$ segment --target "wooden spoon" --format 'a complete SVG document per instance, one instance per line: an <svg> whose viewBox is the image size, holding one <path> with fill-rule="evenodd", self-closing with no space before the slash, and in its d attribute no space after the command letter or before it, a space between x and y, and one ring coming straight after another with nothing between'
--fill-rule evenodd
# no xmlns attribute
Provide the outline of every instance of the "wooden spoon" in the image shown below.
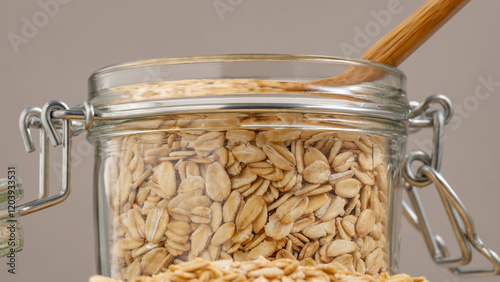
<svg viewBox="0 0 500 282"><path fill-rule="evenodd" d="M410 55L419 47L436 31L443 25L465 5L470 0L428 0L412 14L372 46L361 58L367 60L383 63L396 67ZM334 77L306 82L298 82L290 85L286 90L293 91L304 91L311 90L317 87L337 85L350 85L375 80L382 75L380 71L372 68L360 67L355 66Z"/></svg>

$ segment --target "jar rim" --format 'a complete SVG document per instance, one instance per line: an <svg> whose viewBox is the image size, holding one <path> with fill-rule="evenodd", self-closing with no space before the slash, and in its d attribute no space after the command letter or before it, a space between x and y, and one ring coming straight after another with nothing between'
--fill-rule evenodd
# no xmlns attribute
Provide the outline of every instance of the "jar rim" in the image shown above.
<svg viewBox="0 0 500 282"><path fill-rule="evenodd" d="M391 126L400 135L405 133L410 107L404 90L406 79L402 71L394 67L380 63L364 60L325 56L272 54L230 54L141 60L112 65L94 72L89 79L89 99L96 110L105 117L116 120L181 114L243 112L302 112L311 114L334 114L378 119L381 123L394 122L398 125ZM334 77L345 72L360 69L376 74L368 79L342 84L314 84L318 80ZM304 83L318 88L296 91L283 88L281 83ZM260 81L264 84L257 84L257 89L271 89L267 92L249 91L248 86ZM222 82L216 92L212 86L212 81ZM143 78L149 72L158 70L159 75ZM199 88L190 89L194 84L198 84ZM271 83L278 82L274 86L268 87ZM165 71L166 77L161 76ZM235 88L238 84L243 87Z"/></svg>
<svg viewBox="0 0 500 282"><path fill-rule="evenodd" d="M163 65L190 64L197 63L224 62L249 61L284 61L307 62L314 62L331 63L358 66L367 66L377 68L395 74L404 76L403 72L397 68L386 64L362 59L337 57L335 56L288 54L222 54L218 55L187 56L179 57L167 57L152 59L145 59L113 64L96 70L89 78L90 84L105 74L122 70L143 67Z"/></svg>

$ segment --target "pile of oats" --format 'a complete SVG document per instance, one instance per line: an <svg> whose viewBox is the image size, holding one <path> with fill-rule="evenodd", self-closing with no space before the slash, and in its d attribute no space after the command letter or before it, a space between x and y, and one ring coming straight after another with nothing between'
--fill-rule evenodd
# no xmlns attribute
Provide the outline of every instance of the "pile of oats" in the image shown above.
<svg viewBox="0 0 500 282"><path fill-rule="evenodd" d="M401 274L390 276L386 273L383 273L376 278L366 275L349 273L348 271L331 264L316 265L313 263L310 265L301 265L297 260L289 259L279 259L271 261L261 257L255 260L246 262L221 261L209 262L199 258L192 261L170 266L168 270L153 277L142 276L131 280L137 282L154 282L177 281L246 281L281 281L285 282L304 281L321 281L352 282L356 281L363 282L428 282L424 277L413 278L405 274ZM121 281L101 276L94 276L90 278L89 282L121 282Z"/></svg>
<svg viewBox="0 0 500 282"><path fill-rule="evenodd" d="M265 124L299 124L309 119L307 115L282 113L263 118L256 114L210 116L206 115L167 118L156 125L162 131L114 137L107 146L114 149L104 159L104 182L110 205L110 260L112 277L130 280L141 275L154 275L167 270L171 264L180 264L200 257L207 261L226 259L242 262L256 259L261 256L270 260L287 258L296 260L303 264L330 264L354 273L365 274L375 277L387 270L386 236L388 179L384 139L364 134L340 131L261 127L241 129L244 124L254 125L265 119ZM225 127L238 129L217 130ZM166 130L164 125L175 129Z"/></svg>
<svg viewBox="0 0 500 282"><path fill-rule="evenodd" d="M100 226L109 226L109 242L101 242L101 248L109 248L111 277L128 280L141 276L152 276L197 258L207 261L229 260L237 262L251 261L261 257L271 261L294 260L294 265L324 265L376 278L387 269L388 259L386 234L389 185L386 154L388 145L385 138L351 131L343 116L281 112L275 113L207 113L165 116L147 120L126 121L113 125L113 131L124 135L101 139L104 190L110 207L100 212L109 212L109 222L102 222ZM109 91L119 94L116 103L205 95L286 93L294 82L245 79L218 79L214 80L190 80L149 83L115 88Z"/></svg>

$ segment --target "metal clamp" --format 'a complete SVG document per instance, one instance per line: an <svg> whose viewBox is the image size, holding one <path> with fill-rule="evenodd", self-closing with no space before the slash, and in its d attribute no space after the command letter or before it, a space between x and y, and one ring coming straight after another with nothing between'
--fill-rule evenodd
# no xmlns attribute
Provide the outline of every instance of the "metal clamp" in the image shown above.
<svg viewBox="0 0 500 282"><path fill-rule="evenodd" d="M26 215L62 202L69 196L71 189L71 152L72 130L70 119L53 121L52 112L59 110L65 110L69 108L66 104L60 101L54 100L45 104L43 108L31 107L23 111L20 118L20 127L26 151L33 152L35 148L32 136L31 128L40 128L40 166L39 194L37 199L20 205L16 209L13 213L6 211L0 214L0 220ZM48 140L50 140L54 146L62 145L63 152L62 157L62 187L60 193L49 197L49 178L47 169L49 156ZM59 135L59 128L63 136Z"/></svg>
<svg viewBox="0 0 500 282"><path fill-rule="evenodd" d="M414 128L420 128L433 125L433 148L431 156L422 151L410 151L403 160L403 176L407 182L406 187L414 212L407 203L403 202L404 213L413 226L422 233L430 253L435 263L448 269L456 275L464 275L478 277L500 275L500 257L483 242L476 233L471 215L457 195L439 172L441 164L444 133L444 125L451 119L453 108L450 100L442 95L432 95L423 104L412 103L413 111L411 115L410 125ZM444 239L432 230L416 188L430 185L431 183L435 185L440 196L451 224L461 252L459 257L451 257ZM485 257L492 264L494 268L484 269L464 270L459 267L470 263L472 258L471 245ZM422 163L415 174L411 169L411 164L416 161ZM434 103L443 106L443 111L430 108Z"/></svg>

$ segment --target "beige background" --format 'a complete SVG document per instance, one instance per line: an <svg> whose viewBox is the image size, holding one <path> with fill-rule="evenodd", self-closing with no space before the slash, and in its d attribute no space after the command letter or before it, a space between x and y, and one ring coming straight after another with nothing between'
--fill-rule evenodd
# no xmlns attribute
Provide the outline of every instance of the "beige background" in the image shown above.
<svg viewBox="0 0 500 282"><path fill-rule="evenodd" d="M0 133L0 176L5 176L9 164L17 165L17 174L24 180L27 200L35 197L37 188L37 154L25 154L17 126L19 113L28 105L42 106L47 100L60 99L73 106L86 99L87 79L94 70L110 64L146 58L233 53L283 53L329 55L358 57L372 44L420 5L421 1L401 0L390 1L397 7L388 11L387 1L262 1L236 0L184 1L62 1L49 17L39 4L54 1L0 1ZM480 77L500 82L500 34L499 1L483 0L470 3L400 67L407 74L409 99L421 101L431 93L447 94L462 111L461 117L447 128L443 172L474 216L478 234L494 249L500 253L499 205L500 185L497 180L500 169L499 125L500 83L479 90L491 93L480 100L474 96L476 87L481 87ZM17 256L17 275L8 274L5 258L0 259L0 281L86 281L95 271L92 189L92 154L83 136L74 139L75 163L72 194L64 204L21 218L25 233L25 250ZM401 262L401 271L416 275L425 275L432 281L477 281L473 279L456 278L431 262L422 237L403 220ZM423 190L423 197L438 232L448 239L454 254L458 254L443 210L433 188ZM34 18L39 28L16 47L9 39L13 32L21 37L25 18L33 24ZM58 156L51 159L52 193L57 191L60 184L55 175L59 161ZM429 130L411 138L410 147L416 148L431 136ZM372 28L365 44L355 41L356 29ZM392 11L390 19L382 25L376 22L375 12ZM347 54L340 49L347 44L358 48L357 52ZM214 4L229 7L224 13L214 8ZM480 281L498 281L498 278L485 278Z"/></svg>

